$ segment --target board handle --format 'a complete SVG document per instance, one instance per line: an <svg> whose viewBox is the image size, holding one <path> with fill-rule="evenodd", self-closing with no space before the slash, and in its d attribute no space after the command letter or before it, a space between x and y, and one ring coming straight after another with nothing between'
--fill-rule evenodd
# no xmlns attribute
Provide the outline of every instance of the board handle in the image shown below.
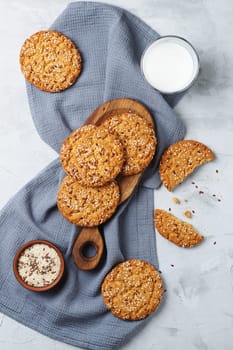
<svg viewBox="0 0 233 350"><path fill-rule="evenodd" d="M98 227L91 227L89 228L82 228L73 245L72 252L73 259L77 267L81 270L92 270L98 265L103 253L104 248L104 244L103 239L99 230ZM85 256L85 252L90 247L95 249L95 255L90 257Z"/></svg>

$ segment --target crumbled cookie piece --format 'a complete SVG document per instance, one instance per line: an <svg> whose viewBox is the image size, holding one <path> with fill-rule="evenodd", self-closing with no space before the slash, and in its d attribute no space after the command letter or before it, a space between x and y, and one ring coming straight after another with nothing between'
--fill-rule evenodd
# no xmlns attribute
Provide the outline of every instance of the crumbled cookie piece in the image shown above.
<svg viewBox="0 0 233 350"><path fill-rule="evenodd" d="M161 160L159 168L161 180L166 188L171 191L179 184L199 166L214 159L214 155L212 151L206 146L198 141L190 140L183 140L171 145L163 154ZM199 186L194 186L197 188Z"/></svg>
<svg viewBox="0 0 233 350"><path fill-rule="evenodd" d="M24 43L20 52L20 64L22 72L27 80L42 91L53 92L59 92L73 85L81 73L81 56L79 51L73 42L66 36L54 30L44 30L36 33L30 36Z"/></svg>
<svg viewBox="0 0 233 350"><path fill-rule="evenodd" d="M180 200L178 198L174 197L172 199L173 203L178 204L180 204Z"/></svg>
<svg viewBox="0 0 233 350"><path fill-rule="evenodd" d="M191 217L192 219L192 215L190 211L188 210L184 212L185 217L190 219Z"/></svg>
<svg viewBox="0 0 233 350"><path fill-rule="evenodd" d="M106 276L103 281L101 288L102 297L107 308L117 317L126 320L139 320L145 318L157 309L161 301L163 293L163 286L162 279L158 271L150 264L142 260L132 259L116 265Z"/></svg>
<svg viewBox="0 0 233 350"><path fill-rule="evenodd" d="M165 211L160 209L156 209L154 215L155 226L158 232L164 237L173 243L181 247L192 247L198 244L203 240L203 236L198 233L193 226L179 219L173 215Z"/></svg>

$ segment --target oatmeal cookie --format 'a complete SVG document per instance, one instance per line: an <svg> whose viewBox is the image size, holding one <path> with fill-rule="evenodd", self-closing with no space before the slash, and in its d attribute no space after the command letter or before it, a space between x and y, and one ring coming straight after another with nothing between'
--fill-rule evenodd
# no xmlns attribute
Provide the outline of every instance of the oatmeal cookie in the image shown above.
<svg viewBox="0 0 233 350"><path fill-rule="evenodd" d="M163 285L161 276L155 268L150 264L144 261L136 259L132 259L121 263L117 265L107 274L102 283L101 290L103 299L106 306L115 316L125 320L139 320L145 318L157 309L161 301L163 293Z"/></svg>
<svg viewBox="0 0 233 350"><path fill-rule="evenodd" d="M69 87L74 84L81 72L81 56L79 51L73 42L66 36L54 30L44 30L36 33L30 36L24 43L20 52L20 64L22 72L27 80L42 91L53 92L59 92Z"/></svg>
<svg viewBox="0 0 233 350"><path fill-rule="evenodd" d="M67 174L75 179L83 186L98 187L112 181L120 172L122 168L124 160L124 153L122 145L116 136L112 134L106 129L92 125L86 125L72 132L64 142L61 148L60 155L61 162L64 169Z"/></svg>
<svg viewBox="0 0 233 350"><path fill-rule="evenodd" d="M148 121L137 114L129 112L119 113L118 112L112 114L103 121L102 126L109 129L112 133L113 132L117 134L124 148L125 154L125 162L122 170L122 174L127 176L137 174L143 170L148 166L152 159L155 153L156 147L156 138L154 130L152 126Z"/></svg>
<svg viewBox="0 0 233 350"><path fill-rule="evenodd" d="M109 219L113 214L117 208L120 198L120 194L119 187L116 182L112 182L104 186L96 188L84 187L82 186L71 177L67 176L63 180L60 187L57 198L57 206L61 214L70 222L78 226L85 227L91 227L100 225Z"/></svg>

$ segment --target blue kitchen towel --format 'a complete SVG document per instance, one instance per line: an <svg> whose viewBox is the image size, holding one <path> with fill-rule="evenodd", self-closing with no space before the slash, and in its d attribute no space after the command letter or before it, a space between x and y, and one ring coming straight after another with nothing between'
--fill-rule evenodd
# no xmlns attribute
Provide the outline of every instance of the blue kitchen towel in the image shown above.
<svg viewBox="0 0 233 350"><path fill-rule="evenodd" d="M118 319L106 310L100 292L101 282L108 271L117 263L130 258L137 258L145 260L158 267L153 217L154 188L158 187L160 183L157 168L158 162L162 152L168 145L184 137L184 127L164 98L145 81L140 69L140 58L145 48L158 37L157 33L132 14L120 8L100 3L88 2L76 2L69 5L53 24L51 28L59 31L71 38L80 49L83 60L83 70L79 79L72 87L61 93L45 93L27 83L27 91L33 120L42 139L58 152L65 137L73 130L79 127L96 107L107 100L125 97L137 99L148 107L155 120L158 139L158 147L156 155L144 177L142 183L128 201L119 207L117 212L103 227L103 233L106 249L105 254L99 266L94 270L85 272L77 269L72 259L71 252L73 243L79 231L78 227L67 222L59 213L56 206L56 197L59 186L64 174L59 159L55 160L14 196L0 212L0 311L6 314L25 325L55 339L84 348L100 350L117 348L129 336L145 323L145 320L131 322ZM13 275L12 262L14 255L21 245L32 239L46 239L57 245L63 253L65 258L66 272L62 282L52 290L40 293L30 292L19 285ZM169 103L175 104L176 96L170 97Z"/></svg>

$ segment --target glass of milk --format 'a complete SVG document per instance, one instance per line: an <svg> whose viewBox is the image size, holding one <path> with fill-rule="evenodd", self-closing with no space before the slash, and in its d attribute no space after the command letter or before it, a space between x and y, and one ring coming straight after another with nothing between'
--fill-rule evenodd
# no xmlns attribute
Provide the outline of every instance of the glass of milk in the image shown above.
<svg viewBox="0 0 233 350"><path fill-rule="evenodd" d="M143 53L141 61L141 68L145 78L152 87L164 94L171 94L181 92L189 88L193 83L197 77L199 72L199 67L200 67L198 54L191 44L186 39L176 36L171 35L165 36L159 38L148 47Z"/></svg>

